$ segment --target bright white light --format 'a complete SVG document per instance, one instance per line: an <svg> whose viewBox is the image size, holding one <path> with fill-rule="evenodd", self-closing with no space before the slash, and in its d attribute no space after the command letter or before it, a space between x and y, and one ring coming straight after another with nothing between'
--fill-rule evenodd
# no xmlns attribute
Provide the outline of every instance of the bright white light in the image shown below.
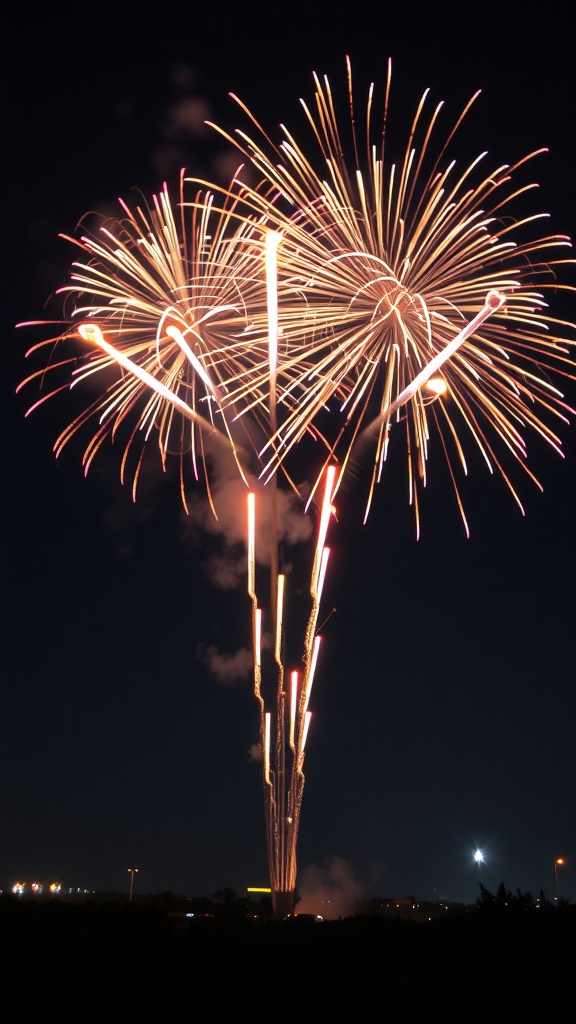
<svg viewBox="0 0 576 1024"><path fill-rule="evenodd" d="M474 854L474 859L476 863L480 865L482 863L484 863L485 857L484 859L484 855L481 850L476 850Z"/></svg>

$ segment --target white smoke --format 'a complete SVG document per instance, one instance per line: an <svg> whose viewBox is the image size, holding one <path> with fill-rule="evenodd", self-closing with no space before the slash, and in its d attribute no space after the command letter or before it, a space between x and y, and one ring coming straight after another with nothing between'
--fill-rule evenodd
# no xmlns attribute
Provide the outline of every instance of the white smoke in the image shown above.
<svg viewBox="0 0 576 1024"><path fill-rule="evenodd" d="M152 163L156 174L163 179L175 176L183 166L190 172L201 171L200 159L201 143L206 151L206 139L214 134L205 122L214 118L211 104L199 90L199 74L193 66L181 62L172 67L169 83L172 89L172 96L164 108L158 124L158 140L152 155Z"/></svg>
<svg viewBox="0 0 576 1024"><path fill-rule="evenodd" d="M352 868L345 860L337 856L328 857L323 867L311 865L303 869L298 881L299 899L295 906L295 914L303 913L318 914L327 920L333 920L353 915L355 906L363 894L364 888L356 877Z"/></svg>
<svg viewBox="0 0 576 1024"><path fill-rule="evenodd" d="M197 655L218 683L228 687L232 687L245 681L253 667L253 655L251 651L245 648L240 648L233 654L222 652L214 645L201 644L197 649Z"/></svg>
<svg viewBox="0 0 576 1024"><path fill-rule="evenodd" d="M171 68L167 84L171 91L171 96L164 107L157 125L158 137L152 156L152 163L156 174L163 179L178 175L181 169L185 167L189 176L199 176L227 185L240 169L243 182L253 185L257 184L257 176L250 163L239 164L239 153L208 123L217 120L212 104L202 90L201 75L194 65L178 61Z"/></svg>
<svg viewBox="0 0 576 1024"><path fill-rule="evenodd" d="M180 97L172 102L165 108L162 129L164 138L170 140L177 139L182 140L199 138L208 135L211 131L205 122L213 116L210 105L203 97L188 94Z"/></svg>
<svg viewBox="0 0 576 1024"><path fill-rule="evenodd" d="M256 478L247 476L245 484L239 475L219 475L216 468L211 477L213 510L204 498L194 494L188 500L188 515L183 518L183 529L196 538L200 531L220 539L225 555L207 563L206 568L214 567L222 578L223 583L211 578L212 584L230 588L232 579L236 578L240 581L242 575L235 566L237 560L242 559L244 580L246 573L247 515L247 497L249 488L256 493L256 527L255 550L257 562L262 565L270 564L273 543L291 546L306 542L311 538L314 526L311 516L304 513L302 500L292 491L262 486ZM225 571L219 564L219 559L225 562Z"/></svg>
<svg viewBox="0 0 576 1024"><path fill-rule="evenodd" d="M219 554L214 553L208 557L203 566L205 572L211 583L216 589L225 590L238 590L246 581L247 577L246 554L229 549Z"/></svg>

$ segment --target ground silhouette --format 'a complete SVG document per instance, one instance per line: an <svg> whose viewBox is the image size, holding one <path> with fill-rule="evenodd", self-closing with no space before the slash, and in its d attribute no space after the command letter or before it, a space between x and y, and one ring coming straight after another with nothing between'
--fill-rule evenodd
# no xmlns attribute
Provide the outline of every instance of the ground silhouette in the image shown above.
<svg viewBox="0 0 576 1024"><path fill-rule="evenodd" d="M512 894L501 885L496 895L483 890L477 903L424 923L389 914L365 912L333 921L316 922L311 916L280 922L258 915L241 900L223 902L177 900L169 895L132 902L91 898L81 902L0 897L0 927L3 938L4 991L7 1021L55 1015L60 1024L142 1020L156 1024L212 1019L258 1019L271 1024L318 1021L358 1024L415 1020L425 1013L440 1014L442 1021L485 1021L487 1013L553 1014L564 1005L572 974L576 933L576 908L564 903L558 906L522 893Z"/></svg>

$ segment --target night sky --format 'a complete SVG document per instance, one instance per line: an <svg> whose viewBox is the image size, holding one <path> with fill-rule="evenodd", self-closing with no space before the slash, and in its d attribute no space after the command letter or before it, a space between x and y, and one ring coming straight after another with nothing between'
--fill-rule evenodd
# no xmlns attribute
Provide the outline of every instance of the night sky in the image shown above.
<svg viewBox="0 0 576 1024"><path fill-rule="evenodd" d="M37 391L14 392L31 368L23 357L40 333L14 325L60 312L49 295L65 282L76 251L62 239L89 209L117 212L116 201L137 185L149 196L182 168L212 178L238 160L204 122L207 117L232 131L240 116L228 93L238 94L270 129L303 125L299 97L313 98L313 71L345 85L345 55L358 70L358 97L373 80L383 89L388 56L393 60L392 94L407 123L426 87L447 106L446 130L477 88L483 91L459 137L463 163L485 150L506 164L542 146L550 150L531 167L541 186L535 204L550 214L550 230L576 236L574 197L575 76L569 4L543 4L536 21L523 4L389 3L320 4L168 3L54 4L33 10L11 1L3 7L4 285L1 307L3 352L3 663L0 711L0 888L35 879L106 891L128 891L130 867L138 867L137 892L198 895L268 883L261 771L249 752L258 739L258 716L249 678L226 683L210 673L203 654L210 646L231 653L249 642L250 609L245 590L218 591L205 571L215 538L191 529L179 501L176 469L146 476L136 505L119 478L119 451L106 447L84 479L79 443L55 459L51 446L83 398L63 394L26 418ZM562 896L576 900L576 785L574 631L576 424L563 431L564 459L529 438L529 456L545 491L521 480L524 517L504 485L469 449L471 473L463 489L471 530L466 540L441 459L432 456L421 537L417 542L401 462L394 463L376 495L367 526L361 525L366 485L360 474L346 493L330 538L333 555L324 597L324 643L313 691L299 847L299 891L475 902L481 884L556 896L554 859L566 858L559 872ZM562 314L576 321L575 299L564 299ZM477 847L486 855L480 869L472 857Z"/></svg>

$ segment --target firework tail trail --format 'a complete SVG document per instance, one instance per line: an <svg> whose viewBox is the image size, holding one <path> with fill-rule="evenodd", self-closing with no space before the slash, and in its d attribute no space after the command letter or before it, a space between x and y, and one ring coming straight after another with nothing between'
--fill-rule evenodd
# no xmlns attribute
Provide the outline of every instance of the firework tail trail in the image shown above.
<svg viewBox="0 0 576 1024"><path fill-rule="evenodd" d="M303 770L305 745L310 721L309 703L321 638L315 633L329 553L325 543L332 510L332 501L337 468L331 465L326 472L324 494L319 519L310 583L311 605L305 632L302 679L297 671L290 672L290 690L286 692L285 683L287 674L282 655L285 584L285 576L279 573L276 580L276 615L274 625L274 659L277 683L274 704L275 712L266 710L266 703L262 691L262 611L259 607L256 590L256 561L255 548L256 497L253 491L248 494L248 593L252 603L252 625L254 660L254 692L259 704L268 852L275 916L282 917L292 911L297 871L296 853L305 776Z"/></svg>
<svg viewBox="0 0 576 1024"><path fill-rule="evenodd" d="M285 746L283 742L285 723L284 688L284 669L281 652L282 648L283 599L285 577L279 573L277 479L275 474L270 491L270 599L271 617L274 639L274 659L277 675L276 698L276 730L272 731L273 720L271 713L264 713L265 736L261 735L261 746L265 753L266 780L264 791L265 813L267 827L269 864L274 866L274 880L272 887L275 894L282 885L282 879L278 877L280 866L286 864L285 835L284 830L278 820L278 808L284 808L286 803ZM276 232L268 231L265 235L264 244L265 256L266 295L269 377L269 413L270 427L269 436L275 437L277 430L277 384L276 377L278 342L278 287L277 254L281 236ZM270 780L270 745L274 741L274 762L276 767L273 787Z"/></svg>

